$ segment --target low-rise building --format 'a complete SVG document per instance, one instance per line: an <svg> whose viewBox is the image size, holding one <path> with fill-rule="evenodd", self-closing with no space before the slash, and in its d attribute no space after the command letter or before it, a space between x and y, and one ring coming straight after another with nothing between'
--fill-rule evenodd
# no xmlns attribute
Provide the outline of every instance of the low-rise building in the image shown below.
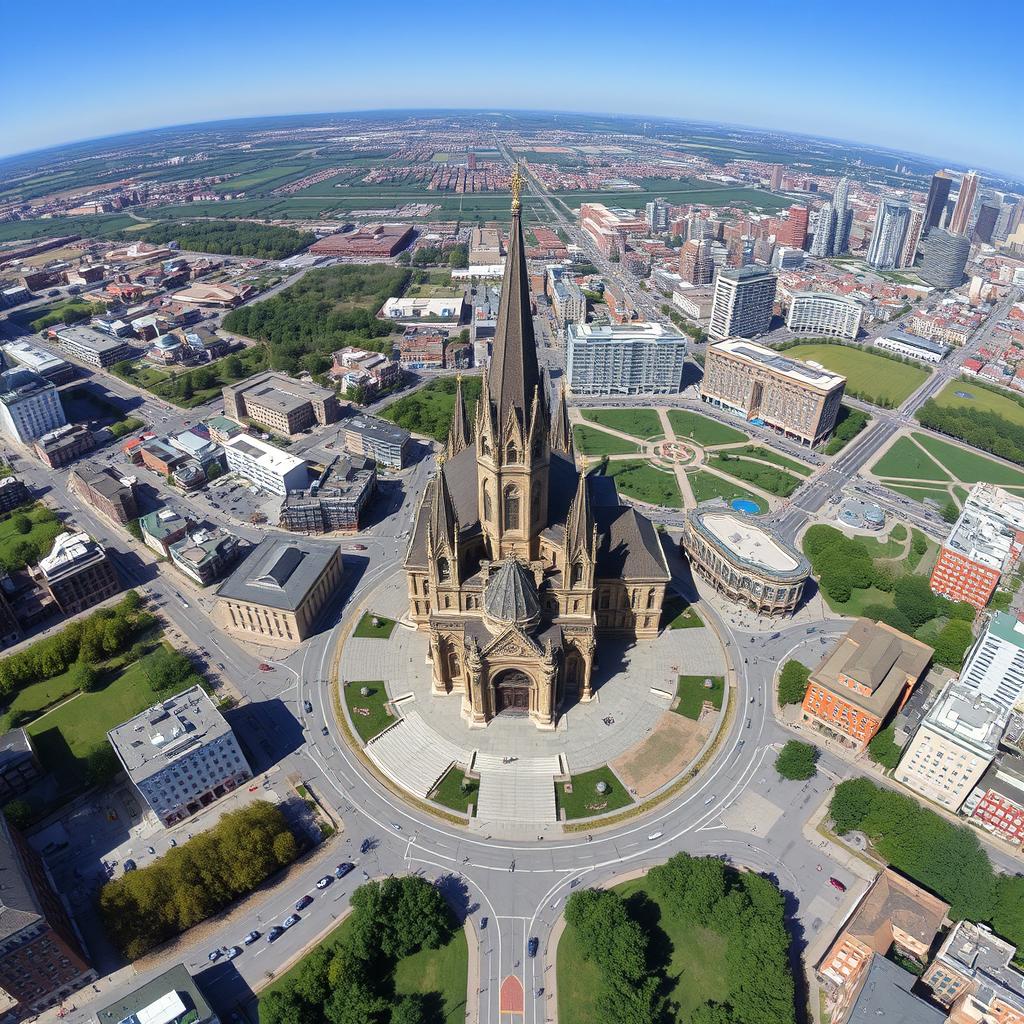
<svg viewBox="0 0 1024 1024"><path fill-rule="evenodd" d="M223 416L215 416L206 421L206 425L209 429L211 442L221 445L240 435L248 433L246 427L236 421Z"/></svg>
<svg viewBox="0 0 1024 1024"><path fill-rule="evenodd" d="M708 288L698 288L680 288L675 290L672 295L672 301L682 314L694 320L706 320L710 315L713 302L713 291Z"/></svg>
<svg viewBox="0 0 1024 1024"><path fill-rule="evenodd" d="M376 491L376 471L374 462L369 459L354 461L339 456L335 458L305 491L289 491L281 507L280 526L291 531L307 534L319 534L336 531L355 531L360 528L363 513Z"/></svg>
<svg viewBox="0 0 1024 1024"><path fill-rule="evenodd" d="M569 324L566 328L566 373L570 390L576 394L677 394L681 388L688 342L684 336L657 323L630 323L618 325Z"/></svg>
<svg viewBox="0 0 1024 1024"><path fill-rule="evenodd" d="M928 667L933 654L932 648L884 623L875 623L861 617L832 647L811 674L802 707L803 717L847 745L859 750L867 745L893 711L901 708Z"/></svg>
<svg viewBox="0 0 1024 1024"><path fill-rule="evenodd" d="M978 695L968 687L954 682L947 686L926 714L920 726L903 753L895 773L896 779L912 790L952 811L959 809L996 756L999 741L1008 722L1009 710L997 702Z"/></svg>
<svg viewBox="0 0 1024 1024"><path fill-rule="evenodd" d="M224 444L223 449L228 468L246 478L259 487L275 494L284 495L291 490L304 490L308 483L308 468L303 460L259 439L246 436L239 436Z"/></svg>
<svg viewBox="0 0 1024 1024"><path fill-rule="evenodd" d="M0 479L0 514L8 512L30 501L30 494L24 482L19 477L8 476Z"/></svg>
<svg viewBox="0 0 1024 1024"><path fill-rule="evenodd" d="M863 311L862 305L854 299L825 292L796 292L791 297L786 324L788 329L795 332L807 332L817 336L827 336L854 340L859 333Z"/></svg>
<svg viewBox="0 0 1024 1024"><path fill-rule="evenodd" d="M97 510L112 521L123 525L139 517L135 489L136 477L119 474L113 467L84 467L71 473L69 482L72 490L81 497L88 506Z"/></svg>
<svg viewBox="0 0 1024 1024"><path fill-rule="evenodd" d="M250 779L252 772L232 730L207 693L198 685L155 705L109 731L108 738L129 779L163 826L167 827L190 817Z"/></svg>
<svg viewBox="0 0 1024 1024"><path fill-rule="evenodd" d="M57 389L53 383L33 371L23 368L0 372L0 430L10 441L23 444L30 444L42 436L64 425L66 420Z"/></svg>
<svg viewBox="0 0 1024 1024"><path fill-rule="evenodd" d="M320 239L309 248L308 252L313 255L354 259L387 258L395 256L409 245L416 235L411 226L399 224L368 224L351 231L330 235Z"/></svg>
<svg viewBox="0 0 1024 1024"><path fill-rule="evenodd" d="M878 1024L879 1020L889 1018L902 1024L945 1024L948 1020L946 1014L915 993L916 975L883 956L874 956L871 961L861 985L854 996L847 1015L830 1017L831 1024Z"/></svg>
<svg viewBox="0 0 1024 1024"><path fill-rule="evenodd" d="M461 293L455 296L441 297L391 297L386 301L379 314L386 319L395 320L437 320L453 323L461 322L465 306L464 297Z"/></svg>
<svg viewBox="0 0 1024 1024"><path fill-rule="evenodd" d="M100 332L89 327L77 326L58 328L54 335L63 348L74 358L91 366L104 368L122 360L132 358L136 353L129 344L121 339Z"/></svg>
<svg viewBox="0 0 1024 1024"><path fill-rule="evenodd" d="M225 283L207 283L197 282L177 292L172 296L175 302L207 308L232 308L246 301L257 292L252 285L233 285Z"/></svg>
<svg viewBox="0 0 1024 1024"><path fill-rule="evenodd" d="M238 558L242 548L239 538L223 529L205 526L197 528L190 526L183 537L169 544L170 559L178 569L202 586L206 586L221 579Z"/></svg>
<svg viewBox="0 0 1024 1024"><path fill-rule="evenodd" d="M84 533L63 532L56 537L51 552L40 560L37 570L39 580L63 614L70 617L117 594L123 587L103 546Z"/></svg>
<svg viewBox="0 0 1024 1024"><path fill-rule="evenodd" d="M505 254L500 229L477 226L472 229L469 248L469 266L494 265L502 263Z"/></svg>
<svg viewBox="0 0 1024 1024"><path fill-rule="evenodd" d="M196 982L183 964L178 964L156 977L132 990L96 1013L96 1024L219 1024L219 1019Z"/></svg>
<svg viewBox="0 0 1024 1024"><path fill-rule="evenodd" d="M368 416L358 416L343 421L340 435L344 446L349 453L367 458L388 468L399 469L405 467L412 441L410 432L389 422Z"/></svg>
<svg viewBox="0 0 1024 1024"><path fill-rule="evenodd" d="M361 389L367 399L382 391L386 391L399 383L402 377L402 369L398 362L381 353L363 350L352 346L333 352L333 366L328 375L340 382L345 389Z"/></svg>
<svg viewBox="0 0 1024 1024"><path fill-rule="evenodd" d="M343 574L341 553L337 545L307 539L297 540L266 537L219 587L213 617L216 624L227 632L256 643L289 644L299 643L314 631L317 618L338 590Z"/></svg>
<svg viewBox="0 0 1024 1024"><path fill-rule="evenodd" d="M142 442L138 447L141 463L147 468L165 477L170 475L188 459L187 455L178 449L172 448L165 439L153 437Z"/></svg>
<svg viewBox="0 0 1024 1024"><path fill-rule="evenodd" d="M240 421L247 419L277 433L290 437L317 424L321 425L336 422L339 412L338 400L333 389L321 387L310 382L298 381L280 373L267 371L223 388L225 415Z"/></svg>
<svg viewBox="0 0 1024 1024"><path fill-rule="evenodd" d="M1024 839L1024 758L1019 755L1003 754L996 759L977 783L960 810L975 824L1013 845L1019 846Z"/></svg>
<svg viewBox="0 0 1024 1024"><path fill-rule="evenodd" d="M95 447L95 439L90 429L85 424L67 424L43 435L35 441L34 450L37 456L51 468L61 468L70 464Z"/></svg>
<svg viewBox="0 0 1024 1024"><path fill-rule="evenodd" d="M691 567L721 593L762 615L771 617L792 614L799 605L811 570L810 563L802 553L747 517L724 510L688 512L681 543Z"/></svg>
<svg viewBox="0 0 1024 1024"><path fill-rule="evenodd" d="M449 338L449 332L440 330L420 329L413 327L407 327L396 343L400 366L411 369L436 368L443 366L444 360L444 350Z"/></svg>
<svg viewBox="0 0 1024 1024"><path fill-rule="evenodd" d="M873 340L873 347L922 362L938 364L949 354L949 347L937 341L894 329Z"/></svg>
<svg viewBox="0 0 1024 1024"><path fill-rule="evenodd" d="M30 736L24 728L15 728L0 736L0 799L4 804L21 795L42 778L45 774Z"/></svg>
<svg viewBox="0 0 1024 1024"><path fill-rule="evenodd" d="M188 458L198 462L201 466L205 467L218 460L222 454L220 446L209 437L200 433L194 428L168 437L168 442L170 446L183 452Z"/></svg>
<svg viewBox="0 0 1024 1024"><path fill-rule="evenodd" d="M19 340L2 345L4 360L8 367L21 366L38 374L55 385L65 384L75 377L77 370L71 363L52 353L22 340Z"/></svg>
<svg viewBox="0 0 1024 1024"><path fill-rule="evenodd" d="M189 527L193 525L192 521L173 509L164 507L140 517L139 524L143 540L146 545L163 557L170 557L170 546L183 539Z"/></svg>

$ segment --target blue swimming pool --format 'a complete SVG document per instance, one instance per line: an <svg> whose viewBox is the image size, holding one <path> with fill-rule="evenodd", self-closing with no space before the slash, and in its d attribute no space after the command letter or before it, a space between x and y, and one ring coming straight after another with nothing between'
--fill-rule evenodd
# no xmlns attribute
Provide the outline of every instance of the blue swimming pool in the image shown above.
<svg viewBox="0 0 1024 1024"><path fill-rule="evenodd" d="M759 514L761 510L760 505L753 501L745 499L735 499L731 502L731 506L734 510L754 515Z"/></svg>

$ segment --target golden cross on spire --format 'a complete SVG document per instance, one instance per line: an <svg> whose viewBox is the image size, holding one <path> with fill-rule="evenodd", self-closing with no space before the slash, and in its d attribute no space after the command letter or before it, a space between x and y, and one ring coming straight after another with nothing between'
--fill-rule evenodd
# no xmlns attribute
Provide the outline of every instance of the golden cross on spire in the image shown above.
<svg viewBox="0 0 1024 1024"><path fill-rule="evenodd" d="M521 173L519 163L516 162L511 178L512 203L511 206L513 212L520 210L520 198L525 179Z"/></svg>

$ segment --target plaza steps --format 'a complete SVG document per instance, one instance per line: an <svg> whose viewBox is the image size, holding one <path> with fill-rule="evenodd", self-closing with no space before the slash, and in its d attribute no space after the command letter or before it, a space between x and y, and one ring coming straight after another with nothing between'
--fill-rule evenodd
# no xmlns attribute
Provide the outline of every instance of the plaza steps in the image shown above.
<svg viewBox="0 0 1024 1024"><path fill-rule="evenodd" d="M454 763L468 764L470 752L450 742L428 725L417 712L410 712L367 744L365 752L379 770L404 789L420 798L425 798Z"/></svg>
<svg viewBox="0 0 1024 1024"><path fill-rule="evenodd" d="M474 761L474 770L480 774L480 785L477 818L499 822L553 823L557 821L554 785L554 778L562 773L559 756L528 758L520 758L506 765L498 755L476 753Z"/></svg>

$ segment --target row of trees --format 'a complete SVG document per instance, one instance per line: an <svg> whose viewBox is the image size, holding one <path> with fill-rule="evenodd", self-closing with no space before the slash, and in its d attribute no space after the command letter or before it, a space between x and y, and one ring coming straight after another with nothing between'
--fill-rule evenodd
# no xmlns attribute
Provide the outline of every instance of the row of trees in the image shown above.
<svg viewBox="0 0 1024 1024"><path fill-rule="evenodd" d="M0 660L0 696L8 695L34 683L60 675L78 662L92 668L98 663L128 651L136 639L155 625L156 619L152 614L141 609L141 600L135 591L129 591L116 606L98 609L87 617L71 622L58 632Z"/></svg>
<svg viewBox="0 0 1024 1024"><path fill-rule="evenodd" d="M258 801L247 807L224 815L215 827L170 850L148 867L129 872L103 886L98 902L109 936L127 959L134 961L163 942L211 916L237 898L252 891L273 873L296 858L299 847L280 810L267 802Z"/></svg>
<svg viewBox="0 0 1024 1024"><path fill-rule="evenodd" d="M193 664L189 658L179 651L160 645L140 659L139 665L154 693L180 692L198 685L203 685L204 680L195 671Z"/></svg>
<svg viewBox="0 0 1024 1024"><path fill-rule="evenodd" d="M300 232L291 228L271 226L244 221L195 221L187 223L163 222L146 228L140 232L122 233L123 238L143 238L147 241L162 245L175 240L184 250L272 260L282 259L291 256L315 242L315 235L310 232Z"/></svg>
<svg viewBox="0 0 1024 1024"><path fill-rule="evenodd" d="M667 303L661 304L661 312L670 318L674 325L681 331L697 342L703 342L707 340L707 332L699 326L690 322L677 310Z"/></svg>
<svg viewBox="0 0 1024 1024"><path fill-rule="evenodd" d="M293 373L306 368L302 361L307 356L329 357L333 351L350 344L385 352L391 352L391 324L377 319L376 314L387 298L404 292L410 280L409 271L399 267L376 264L338 266L314 269L283 292L263 301L239 307L225 317L223 324L225 330L268 342L271 368Z"/></svg>
<svg viewBox="0 0 1024 1024"><path fill-rule="evenodd" d="M50 327L65 324L69 325L81 322L95 316L105 313L107 309L106 304L101 302L91 303L80 301L70 301L31 322L31 329L35 332L42 332Z"/></svg>
<svg viewBox="0 0 1024 1024"><path fill-rule="evenodd" d="M363 884L351 894L352 914L343 928L344 935L337 943L320 945L302 961L294 974L283 984L272 988L259 1002L260 1024L303 1024L325 1020L331 1024L427 1024L438 1017L435 997L417 995L394 998L392 976L397 961L424 949L438 949L451 940L456 924L438 889L419 876L407 876Z"/></svg>
<svg viewBox="0 0 1024 1024"><path fill-rule="evenodd" d="M825 448L825 453L829 455L836 454L851 440L865 428L869 419L868 415L860 410L854 409L846 405L841 405L834 430Z"/></svg>
<svg viewBox="0 0 1024 1024"><path fill-rule="evenodd" d="M951 408L942 406L932 399L928 399L916 413L916 418L924 426L963 441L971 446L1024 466L1024 427L992 411L968 408Z"/></svg>
<svg viewBox="0 0 1024 1024"><path fill-rule="evenodd" d="M950 917L955 920L965 919L990 924L998 934L1019 947L1024 946L1024 875L996 874L974 831L967 826L954 824L902 794L878 787L865 777L842 782L833 793L830 812L837 835L859 829L867 834L877 852L896 869L906 874L950 904Z"/></svg>

